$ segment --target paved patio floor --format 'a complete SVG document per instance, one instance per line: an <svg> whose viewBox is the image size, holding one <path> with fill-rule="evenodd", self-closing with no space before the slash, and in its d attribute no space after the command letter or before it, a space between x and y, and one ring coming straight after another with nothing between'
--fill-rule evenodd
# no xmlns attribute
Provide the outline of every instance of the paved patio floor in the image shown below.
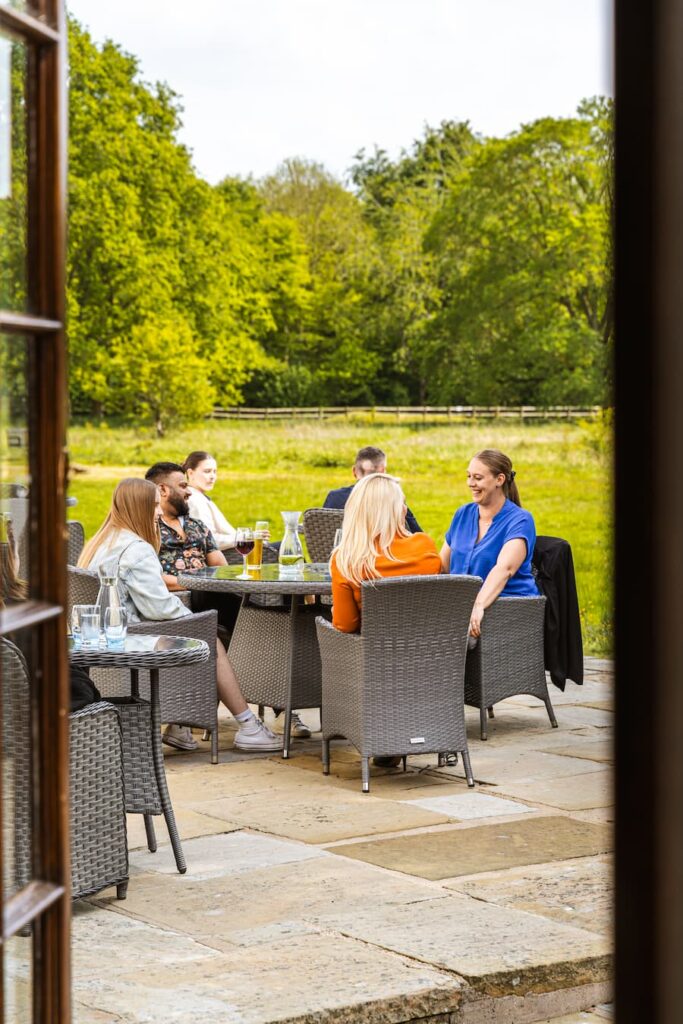
<svg viewBox="0 0 683 1024"><path fill-rule="evenodd" d="M610 1021L612 788L612 675L609 663L588 658L585 686L568 685L564 694L550 687L560 729L551 729L543 706L532 698L516 698L497 706L486 743L478 739L478 712L467 711L470 751L477 787L468 791L460 765L438 769L435 755L410 758L408 771L373 769L370 795L361 794L359 757L349 745L333 744L332 776L320 774L319 736L295 743L291 760L231 753L232 720L222 721L220 766L209 765L207 744L194 754L168 753L167 774L188 864L187 875L176 874L162 819L157 819L158 853L147 852L141 818L130 818L131 876L127 900L118 902L111 890L74 907L74 1018L82 1024L164 1024L191 1019L207 1024L333 1024L397 1024L401 1022L517 1024L534 1021L572 1024ZM25 940L16 938L7 953L15 975L7 993L20 1005L25 984ZM317 713L302 713L309 726L318 726Z"/></svg>

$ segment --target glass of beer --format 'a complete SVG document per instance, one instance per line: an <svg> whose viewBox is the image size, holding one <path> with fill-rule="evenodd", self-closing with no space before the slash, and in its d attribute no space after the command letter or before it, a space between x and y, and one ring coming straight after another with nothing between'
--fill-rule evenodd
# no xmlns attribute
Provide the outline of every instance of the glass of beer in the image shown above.
<svg viewBox="0 0 683 1024"><path fill-rule="evenodd" d="M262 556L264 539L269 535L269 521L265 520L256 521L254 532L254 546L247 558L247 565L250 570L259 570L262 566Z"/></svg>

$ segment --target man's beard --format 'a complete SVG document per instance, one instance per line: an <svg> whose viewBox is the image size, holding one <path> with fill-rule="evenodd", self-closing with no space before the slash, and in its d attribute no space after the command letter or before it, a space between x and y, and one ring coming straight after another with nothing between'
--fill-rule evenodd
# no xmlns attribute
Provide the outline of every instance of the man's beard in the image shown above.
<svg viewBox="0 0 683 1024"><path fill-rule="evenodd" d="M175 495L171 495L168 500L175 512L177 516L187 516L190 510L188 502L183 497Z"/></svg>

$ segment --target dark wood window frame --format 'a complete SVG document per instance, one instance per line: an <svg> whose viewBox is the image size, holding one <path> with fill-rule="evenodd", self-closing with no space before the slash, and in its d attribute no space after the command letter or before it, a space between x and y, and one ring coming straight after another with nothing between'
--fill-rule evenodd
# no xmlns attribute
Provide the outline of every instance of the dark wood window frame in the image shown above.
<svg viewBox="0 0 683 1024"><path fill-rule="evenodd" d="M3 940L30 923L33 931L33 1017L35 1024L63 1024L71 1019L70 992L70 875L68 809L68 684L65 639L66 572L65 517L66 458L66 360L64 324L66 133L66 24L63 0L39 0L31 14L0 5L0 27L27 45L28 215L28 313L0 310L0 331L25 335L28 347L30 510L30 602L0 615L0 634L19 628L30 628L37 638L32 698L34 726L33 881L3 907Z"/></svg>

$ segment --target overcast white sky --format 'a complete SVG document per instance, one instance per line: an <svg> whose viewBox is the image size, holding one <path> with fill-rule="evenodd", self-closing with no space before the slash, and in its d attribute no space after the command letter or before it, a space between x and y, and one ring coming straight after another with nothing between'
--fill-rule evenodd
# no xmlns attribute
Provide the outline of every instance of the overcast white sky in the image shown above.
<svg viewBox="0 0 683 1024"><path fill-rule="evenodd" d="M184 0L67 0L69 9L101 43L108 36L138 57L146 81L163 80L182 96L184 108L182 139L192 150L197 171L213 183L226 175L263 176L288 156L303 156L321 162L341 177L359 149L378 145L394 156L422 134L424 123L435 125L445 119L466 119L483 135L505 135L523 123L544 115L570 115L583 97L611 93L611 0L239 0L204 0L190 6Z"/></svg>

